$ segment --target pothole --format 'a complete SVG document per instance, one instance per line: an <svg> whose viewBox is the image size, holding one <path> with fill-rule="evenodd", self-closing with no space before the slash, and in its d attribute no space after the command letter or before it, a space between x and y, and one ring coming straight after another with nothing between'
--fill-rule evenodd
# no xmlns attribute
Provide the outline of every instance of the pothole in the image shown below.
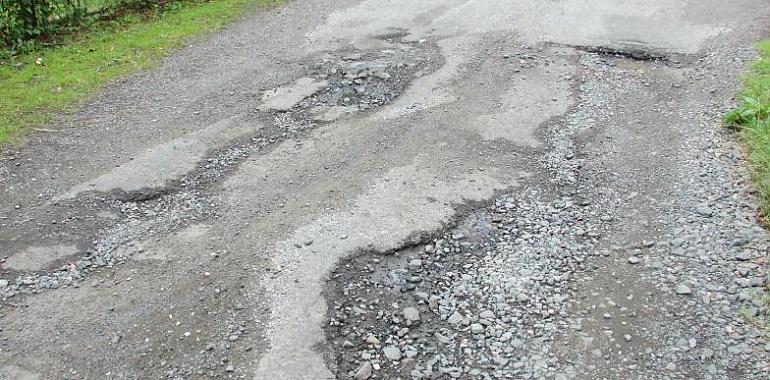
<svg viewBox="0 0 770 380"><path fill-rule="evenodd" d="M408 249L392 255L361 255L343 260L332 274L327 291L327 335L329 362L336 364L336 378L401 378L422 379L445 378L544 378L555 375L557 369L552 344L561 327L575 290L573 276L587 269L601 253L595 248L605 231L609 205L593 203L593 190L579 178L581 159L576 157L575 136L595 125L586 115L577 111L547 132L549 149L545 159L532 164L543 166L544 177L531 181L529 187L514 195L497 197L493 203L472 213L456 228L445 232L422 247Z"/></svg>
<svg viewBox="0 0 770 380"><path fill-rule="evenodd" d="M385 36L390 48L370 51L348 50L324 54L311 61L312 70L307 77L298 79L295 83L303 81L322 85L310 95L293 103L292 107L274 108L266 112L273 117L266 121L285 130L289 135L352 115L370 111L387 104L398 98L414 79L433 72L443 65L443 58L434 42L425 40L414 42L403 42L396 36Z"/></svg>
<svg viewBox="0 0 770 380"><path fill-rule="evenodd" d="M625 42L607 46L603 45L568 45L568 46L580 51L594 54L601 57L602 56L618 58L634 61L667 64L680 64L688 62L693 59L693 55L672 52L639 43L631 42Z"/></svg>
<svg viewBox="0 0 770 380"><path fill-rule="evenodd" d="M110 268L127 260L140 249L130 244L161 234L170 233L191 223L207 219L216 214L216 207L208 199L206 188L228 176L247 158L267 153L281 142L301 136L311 129L345 115L371 111L396 99L415 78L432 72L442 65L442 58L436 45L430 41L402 42L396 34L383 37L391 48L373 51L345 51L329 52L315 58L308 76L326 84L285 110L258 111L254 114L236 116L230 122L262 123L255 133L239 136L221 148L215 148L195 164L195 169L180 178L166 181L166 186L129 191L113 191L109 193L89 191L74 199L62 199L57 203L64 208L68 203L107 204L119 216L111 226L101 231L93 231L93 242L85 254L52 271L14 272L15 280L1 280L0 296L4 299L20 294L38 293L55 288L79 285L87 275L102 268ZM128 246L117 254L116 249L122 246Z"/></svg>
<svg viewBox="0 0 770 380"><path fill-rule="evenodd" d="M494 204L467 217L459 227L446 232L422 247L403 250L393 255L363 255L343 260L332 274L332 285L327 289L328 309L328 325L326 331L338 378L346 379L370 368L378 378L497 378L553 375L551 339L558 330L561 317L574 290L570 278L582 269L598 252L593 250L602 230L592 205L577 200L577 194L564 194L554 198L530 189L524 196L498 198Z"/></svg>

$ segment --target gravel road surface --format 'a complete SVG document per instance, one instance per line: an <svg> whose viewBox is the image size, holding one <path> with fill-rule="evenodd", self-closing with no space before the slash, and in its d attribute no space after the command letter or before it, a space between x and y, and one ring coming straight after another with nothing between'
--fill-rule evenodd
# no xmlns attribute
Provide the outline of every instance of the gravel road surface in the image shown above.
<svg viewBox="0 0 770 380"><path fill-rule="evenodd" d="M740 75L755 57L751 44L770 34L770 5L760 0L445 0L296 0L271 9L256 9L220 33L188 44L157 68L113 83L71 119L50 126L56 133L35 133L0 155L0 380L83 379L737 379L769 379L770 335L767 328L770 235L758 222L758 204L736 136L721 126L721 116L733 106Z"/></svg>

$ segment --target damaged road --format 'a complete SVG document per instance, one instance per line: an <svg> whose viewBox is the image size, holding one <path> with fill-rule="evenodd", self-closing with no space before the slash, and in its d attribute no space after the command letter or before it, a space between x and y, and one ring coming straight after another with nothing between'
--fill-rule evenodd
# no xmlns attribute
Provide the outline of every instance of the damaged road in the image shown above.
<svg viewBox="0 0 770 380"><path fill-rule="evenodd" d="M768 234L757 222L757 207L740 149L720 124L746 63L753 59L750 43L760 38L770 18L770 6L753 0L732 4L714 1L563 2L507 1L296 1L250 15L208 41L197 41L170 58L162 67L113 85L69 121L58 124L59 134L36 135L2 153L0 215L0 379L228 379L452 379L764 379L770 368L766 297Z"/></svg>

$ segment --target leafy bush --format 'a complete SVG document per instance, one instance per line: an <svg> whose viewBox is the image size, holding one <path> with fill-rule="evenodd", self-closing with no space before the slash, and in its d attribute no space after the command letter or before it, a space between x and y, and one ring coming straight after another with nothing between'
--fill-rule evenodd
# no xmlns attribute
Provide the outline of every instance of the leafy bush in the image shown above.
<svg viewBox="0 0 770 380"><path fill-rule="evenodd" d="M80 22L85 14L85 8L82 0L0 0L0 44L5 48L12 48L29 41L44 39L69 27Z"/></svg>
<svg viewBox="0 0 770 380"><path fill-rule="evenodd" d="M52 37L86 27L96 20L112 17L126 10L132 10L136 11L161 8L165 5L166 0L0 0L0 49L12 51L27 44L38 42L50 42Z"/></svg>

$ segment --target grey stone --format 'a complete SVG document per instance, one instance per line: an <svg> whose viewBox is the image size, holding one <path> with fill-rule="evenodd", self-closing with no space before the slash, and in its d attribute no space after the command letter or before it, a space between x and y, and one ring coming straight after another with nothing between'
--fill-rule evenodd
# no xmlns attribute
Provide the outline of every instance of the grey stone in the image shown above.
<svg viewBox="0 0 770 380"><path fill-rule="evenodd" d="M450 339L442 334L437 332L437 333L434 334L434 336L439 343L446 344L450 342Z"/></svg>
<svg viewBox="0 0 770 380"><path fill-rule="evenodd" d="M464 319L462 315L457 312L455 312L448 318L447 322L452 325L457 325L461 323L462 323L463 319Z"/></svg>
<svg viewBox="0 0 770 380"><path fill-rule="evenodd" d="M402 355L400 349L394 346L385 346L382 351L384 355L388 360L395 361L400 360Z"/></svg>
<svg viewBox="0 0 770 380"><path fill-rule="evenodd" d="M692 289L688 286L684 284L681 284L676 287L676 293L680 295L688 295L692 294Z"/></svg>
<svg viewBox="0 0 770 380"><path fill-rule="evenodd" d="M371 363L372 362L367 361L362 364L359 367L355 372L354 377L355 380L364 380L368 379L372 376L373 372L373 367Z"/></svg>
<svg viewBox="0 0 770 380"><path fill-rule="evenodd" d="M402 314L405 319L409 322L413 322L412 323L421 321L420 320L420 314L418 310L416 308L412 307L407 307L402 310Z"/></svg>
<svg viewBox="0 0 770 380"><path fill-rule="evenodd" d="M479 317L482 318L490 320L494 320L496 317L494 313L488 310L485 310L479 314Z"/></svg>

